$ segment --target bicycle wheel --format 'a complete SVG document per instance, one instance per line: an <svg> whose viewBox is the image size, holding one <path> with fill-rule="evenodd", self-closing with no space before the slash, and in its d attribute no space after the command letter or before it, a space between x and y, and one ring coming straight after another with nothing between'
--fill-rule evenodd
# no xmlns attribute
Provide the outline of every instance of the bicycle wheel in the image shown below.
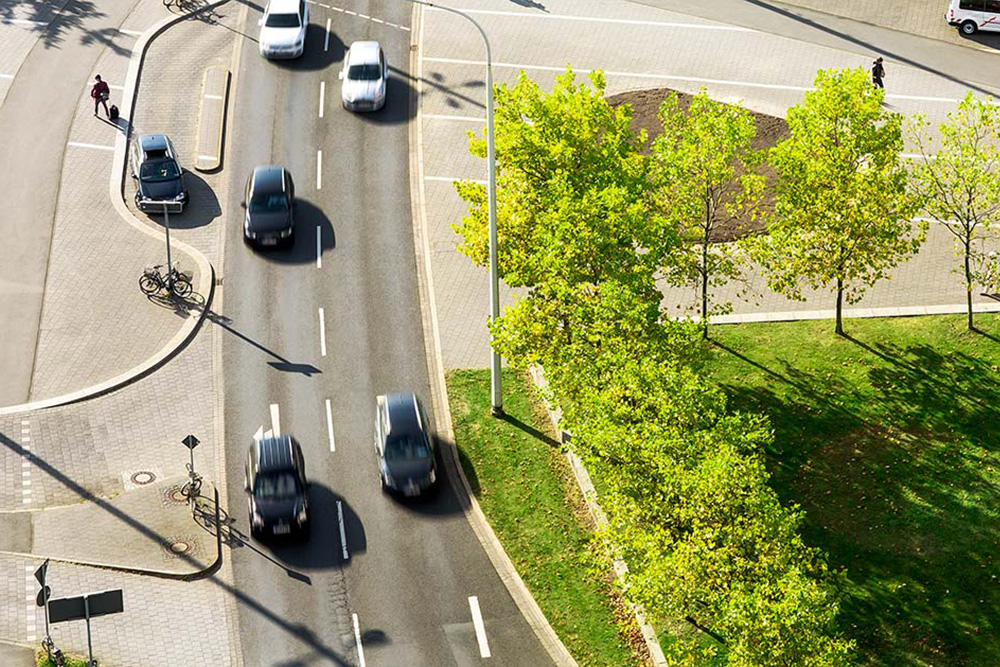
<svg viewBox="0 0 1000 667"><path fill-rule="evenodd" d="M184 275L179 275L174 279L173 288L173 294L180 298L184 298L192 294L193 288L189 280Z"/></svg>
<svg viewBox="0 0 1000 667"><path fill-rule="evenodd" d="M149 296L153 295L159 292L161 288L161 284L157 277L150 274L144 273L139 280L139 286L143 293Z"/></svg>

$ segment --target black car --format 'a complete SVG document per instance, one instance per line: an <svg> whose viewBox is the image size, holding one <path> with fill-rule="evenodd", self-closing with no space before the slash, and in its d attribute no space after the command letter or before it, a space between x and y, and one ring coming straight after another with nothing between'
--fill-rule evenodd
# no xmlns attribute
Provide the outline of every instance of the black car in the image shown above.
<svg viewBox="0 0 1000 667"><path fill-rule="evenodd" d="M136 205L141 211L158 213L165 211L181 213L188 201L188 194L184 180L184 171L179 162L176 151L169 138L162 134L146 134L138 136L133 144L131 153L132 175L137 185L135 200Z"/></svg>
<svg viewBox="0 0 1000 667"><path fill-rule="evenodd" d="M294 183L289 173L281 166L263 165L255 167L247 183L243 205L246 210L244 224L244 241L250 244L261 246L291 245L294 241Z"/></svg>
<svg viewBox="0 0 1000 667"><path fill-rule="evenodd" d="M400 493L406 496L416 496L431 490L435 485L437 476L436 445L430 434L426 413L418 398L413 393L393 393L377 397L375 432L375 447L378 459L380 479L383 491Z"/></svg>
<svg viewBox="0 0 1000 667"><path fill-rule="evenodd" d="M252 536L259 537L297 534L305 537L309 533L308 488L302 452L298 443L288 435L253 440L249 453L245 471L245 489L248 495L248 507Z"/></svg>

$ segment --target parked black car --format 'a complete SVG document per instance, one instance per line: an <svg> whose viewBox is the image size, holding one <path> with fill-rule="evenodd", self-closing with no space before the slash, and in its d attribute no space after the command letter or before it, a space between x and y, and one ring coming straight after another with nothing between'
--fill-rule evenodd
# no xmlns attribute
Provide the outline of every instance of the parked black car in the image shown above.
<svg viewBox="0 0 1000 667"><path fill-rule="evenodd" d="M243 205L246 210L244 222L244 241L250 244L261 246L291 245L294 241L294 183L289 173L282 166L262 165L255 167L247 182Z"/></svg>
<svg viewBox="0 0 1000 667"><path fill-rule="evenodd" d="M310 526L308 506L308 485L302 452L298 443L288 435L277 437L255 439L250 447L245 472L245 489L248 495L248 507L252 536L259 538L295 534L307 536Z"/></svg>
<svg viewBox="0 0 1000 667"><path fill-rule="evenodd" d="M436 445L429 431L429 424L426 413L418 398L413 393L393 393L377 397L375 432L375 448L378 459L379 473L383 491L400 493L406 496L416 496L427 492L433 488L437 480Z"/></svg>
<svg viewBox="0 0 1000 667"><path fill-rule="evenodd" d="M145 134L137 137L132 146L131 156L132 176L136 180L137 188L135 199L136 207L145 212L159 213L165 210L175 213L182 212L188 201L188 194L184 180L184 172L177 157L176 151L168 136L161 134Z"/></svg>

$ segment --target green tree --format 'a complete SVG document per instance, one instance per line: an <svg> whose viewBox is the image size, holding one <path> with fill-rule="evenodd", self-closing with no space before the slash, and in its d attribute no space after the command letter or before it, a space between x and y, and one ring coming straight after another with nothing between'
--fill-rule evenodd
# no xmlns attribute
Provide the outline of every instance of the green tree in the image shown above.
<svg viewBox="0 0 1000 667"><path fill-rule="evenodd" d="M945 226L956 237L966 290L967 324L969 330L974 330L972 299L974 284L986 282L976 269L993 259L980 248L987 241L996 238L1000 217L1000 110L993 100L976 99L970 91L959 104L957 110L948 114L948 121L941 124L939 148L936 154L930 155L931 140L926 133L926 121L914 126L911 135L924 159L913 166L913 180L927 215Z"/></svg>
<svg viewBox="0 0 1000 667"><path fill-rule="evenodd" d="M756 259L763 265L769 287L792 298L801 299L804 286L816 289L834 287L836 294L836 333L843 335L842 302L856 303L870 287L906 257L916 252L924 239L926 224L911 221L920 207L907 186L908 175L900 156L903 146L901 115L883 109L884 92L871 86L864 68L820 70L815 81L815 89L806 93L803 101L788 112L790 136L773 148L769 158L777 173L775 212L768 225L768 234L757 238L751 246Z"/></svg>
<svg viewBox="0 0 1000 667"><path fill-rule="evenodd" d="M678 230L681 242L676 248L671 234L670 242L674 252L666 253L668 278L676 284L693 286L699 297L703 337L707 339L709 316L731 311L731 303L714 304L709 289L739 278L740 267L733 243L719 242L719 230L724 226L731 227L755 207L765 186L765 178L752 169L761 161L761 155L750 146L757 132L752 115L741 106L714 101L703 90L691 100L688 110L682 109L676 93L671 93L661 106L658 114L664 131L654 142L652 149L652 168L667 229Z"/></svg>

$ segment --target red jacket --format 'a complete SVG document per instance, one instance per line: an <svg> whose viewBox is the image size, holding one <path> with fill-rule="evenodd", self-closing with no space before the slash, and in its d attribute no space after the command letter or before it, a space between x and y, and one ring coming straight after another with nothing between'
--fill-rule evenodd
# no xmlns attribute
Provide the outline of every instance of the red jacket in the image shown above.
<svg viewBox="0 0 1000 667"><path fill-rule="evenodd" d="M103 81L97 81L92 88L91 93L91 97L95 99L102 95L110 96L110 91L109 87L107 83Z"/></svg>

